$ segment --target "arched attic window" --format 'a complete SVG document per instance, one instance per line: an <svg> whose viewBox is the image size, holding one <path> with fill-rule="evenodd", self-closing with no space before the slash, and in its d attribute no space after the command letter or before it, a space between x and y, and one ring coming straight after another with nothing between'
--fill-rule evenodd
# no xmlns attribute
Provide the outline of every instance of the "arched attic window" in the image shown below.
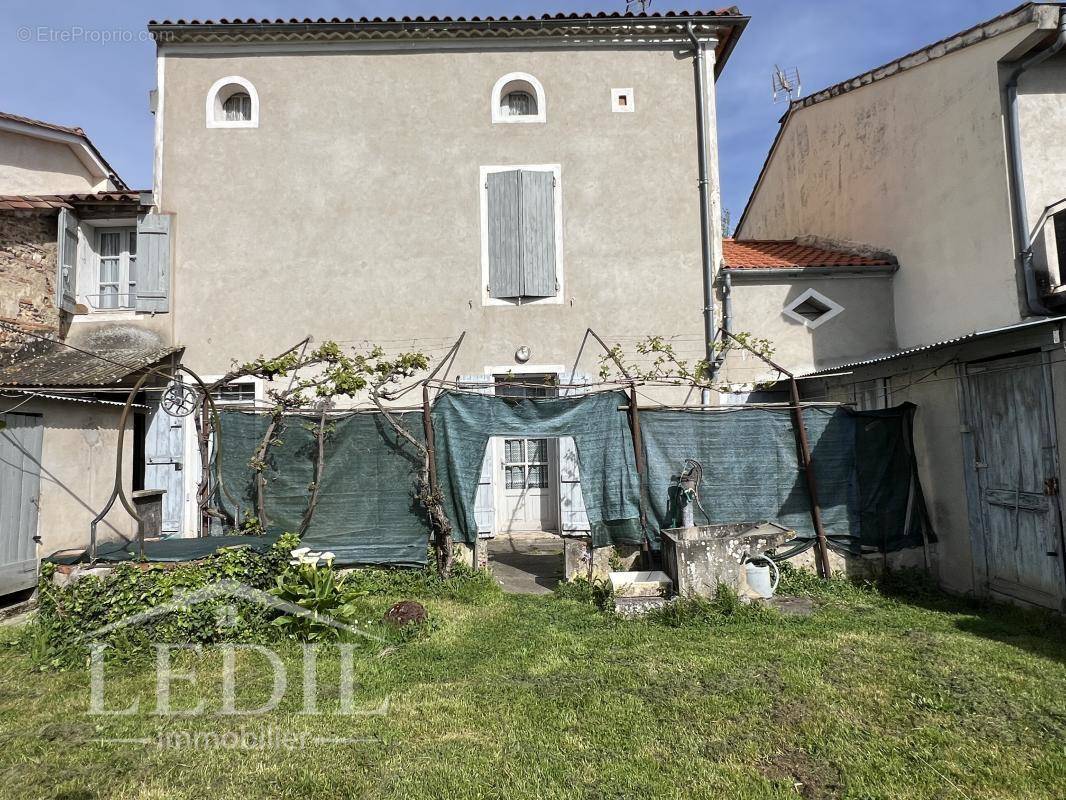
<svg viewBox="0 0 1066 800"><path fill-rule="evenodd" d="M492 123L533 123L546 121L546 107L543 87L534 76L524 73L511 73L501 77L494 86L492 96Z"/></svg>
<svg viewBox="0 0 1066 800"><path fill-rule="evenodd" d="M254 86L250 81L238 76L230 76L218 79L212 86L206 98L206 122L208 128L238 127L251 128L258 127L259 115L259 104L258 95Z"/></svg>

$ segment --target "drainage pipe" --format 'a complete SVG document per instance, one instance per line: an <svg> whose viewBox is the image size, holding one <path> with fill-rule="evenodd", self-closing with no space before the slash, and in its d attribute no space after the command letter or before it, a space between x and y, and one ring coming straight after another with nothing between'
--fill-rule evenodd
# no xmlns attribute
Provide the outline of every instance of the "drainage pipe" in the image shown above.
<svg viewBox="0 0 1066 800"><path fill-rule="evenodd" d="M1007 127L1008 151L1010 163L1011 193L1016 242L1019 252L1025 287L1027 307L1030 313L1036 315L1053 315L1053 311L1046 307L1041 300L1035 270L1027 215L1020 135L1020 123L1018 107L1018 84L1020 76L1027 70L1045 61L1060 52L1066 45L1066 9L1061 9L1057 37L1051 46L1020 63L1012 72L1006 83L1008 110Z"/></svg>
<svg viewBox="0 0 1066 800"><path fill-rule="evenodd" d="M712 235L709 216L711 210L707 145L704 75L705 45L695 35L692 22L686 22L686 33L694 48L693 60L696 100L698 163L698 185L700 205L701 254L703 272L705 356L709 369L713 370L715 330L713 298L714 268L712 250ZM710 405L710 389L704 389L702 395L703 405Z"/></svg>
<svg viewBox="0 0 1066 800"><path fill-rule="evenodd" d="M723 278L722 319L721 327L724 334L728 335L732 333L732 301L731 297L732 287L732 274L730 269L725 268L720 271ZM710 381L713 383L725 360L725 353L723 348L716 356L711 368Z"/></svg>

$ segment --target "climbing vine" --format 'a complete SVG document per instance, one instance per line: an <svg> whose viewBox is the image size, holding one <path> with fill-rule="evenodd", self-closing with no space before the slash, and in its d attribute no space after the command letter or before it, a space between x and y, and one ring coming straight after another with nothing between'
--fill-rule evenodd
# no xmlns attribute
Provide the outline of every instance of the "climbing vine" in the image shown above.
<svg viewBox="0 0 1066 800"><path fill-rule="evenodd" d="M716 340L712 346L712 358L686 359L680 357L673 344L667 337L651 335L637 341L634 349L641 358L639 363L616 343L599 356L599 375L602 380L617 380L621 379L678 385L690 385L724 392L735 391L739 386L718 379L718 373L727 356L732 352L744 351L769 364L775 350L770 341L741 332Z"/></svg>
<svg viewBox="0 0 1066 800"><path fill-rule="evenodd" d="M354 398L365 392L398 436L415 448L422 457L415 495L427 514L437 555L438 570L443 577L450 573L452 560L451 524L445 513L441 488L430 476L430 452L425 443L407 428L399 416L391 411L388 405L395 397L397 386L429 368L430 358L421 352L404 352L391 357L378 345L367 349L346 351L333 341L326 341L311 350L306 340L273 358L260 358L237 365L210 389L244 376L254 376L279 384L267 390L266 395L271 404L267 427L248 464L255 477L255 514L248 519L253 529L264 530L270 523L266 510L267 479L266 473L272 449L282 444L289 416L315 403L319 412L317 424L304 423L315 438L315 465L312 482L308 485L308 504L300 525L300 534L310 526L318 501L323 474L326 446L333 429L327 418L338 398Z"/></svg>

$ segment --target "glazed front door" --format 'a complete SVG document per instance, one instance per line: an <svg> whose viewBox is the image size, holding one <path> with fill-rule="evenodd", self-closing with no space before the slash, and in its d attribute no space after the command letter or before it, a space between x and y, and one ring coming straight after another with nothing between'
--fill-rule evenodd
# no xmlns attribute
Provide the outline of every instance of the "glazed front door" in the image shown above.
<svg viewBox="0 0 1066 800"><path fill-rule="evenodd" d="M558 527L558 502L555 488L558 474L557 459L557 441L546 438L501 438L498 442L500 477L499 485L503 486L497 526L498 531L532 531L536 530L555 531Z"/></svg>

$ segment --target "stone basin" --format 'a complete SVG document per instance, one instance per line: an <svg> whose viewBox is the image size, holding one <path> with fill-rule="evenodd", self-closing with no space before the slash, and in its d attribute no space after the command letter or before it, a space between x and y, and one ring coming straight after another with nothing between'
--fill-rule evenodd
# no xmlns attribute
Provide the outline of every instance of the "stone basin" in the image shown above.
<svg viewBox="0 0 1066 800"><path fill-rule="evenodd" d="M757 554L780 546L795 537L795 531L770 521L750 522L668 529L662 531L662 557L664 570L672 580L675 591L681 596L694 595L713 597L722 583L743 595L748 592L742 562L746 554Z"/></svg>

